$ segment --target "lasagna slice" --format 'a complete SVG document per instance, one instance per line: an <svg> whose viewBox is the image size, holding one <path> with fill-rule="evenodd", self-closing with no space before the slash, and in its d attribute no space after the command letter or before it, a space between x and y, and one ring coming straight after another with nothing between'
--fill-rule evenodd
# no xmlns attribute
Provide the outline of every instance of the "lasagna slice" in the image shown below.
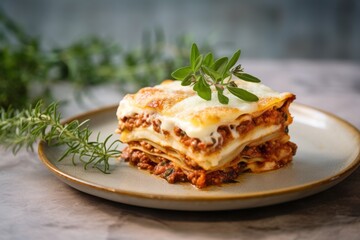
<svg viewBox="0 0 360 240"><path fill-rule="evenodd" d="M145 169L165 179L170 183L181 182L189 182L199 188L203 188L210 185L219 185L223 183L232 182L243 172L252 172L257 173L280 168L289 163L296 151L296 145L289 141L288 126L293 120L289 112L289 105L296 97L290 93L278 93L262 84L235 80L237 86L249 91L258 96L259 102L246 102L224 91L229 98L229 102L226 106L218 102L215 89L212 93L212 100L206 101L199 97L191 87L181 86L181 82L167 80L158 86L143 88L136 93L127 95L121 100L117 111L118 125L117 131L120 135L120 141L127 144L122 154L124 160L141 169Z"/></svg>

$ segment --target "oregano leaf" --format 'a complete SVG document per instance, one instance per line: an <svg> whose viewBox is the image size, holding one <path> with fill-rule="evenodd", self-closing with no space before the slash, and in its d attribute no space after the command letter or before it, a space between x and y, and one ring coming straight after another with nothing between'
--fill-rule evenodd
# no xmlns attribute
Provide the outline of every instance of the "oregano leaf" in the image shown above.
<svg viewBox="0 0 360 240"><path fill-rule="evenodd" d="M191 75L189 75L183 79L181 83L182 86L187 86L191 85L193 76Z"/></svg>
<svg viewBox="0 0 360 240"><path fill-rule="evenodd" d="M207 83L203 77L200 77L199 82L198 80L198 85L196 89L197 92L200 97L206 100L211 100L211 96L212 92L210 87L208 83Z"/></svg>
<svg viewBox="0 0 360 240"><path fill-rule="evenodd" d="M199 50L196 44L194 43L193 42L191 49L190 60L190 64L193 70L195 69L195 64L196 66L195 62L199 55L200 55Z"/></svg>
<svg viewBox="0 0 360 240"><path fill-rule="evenodd" d="M231 59L229 61L226 67L226 71L228 71L235 65L239 58L241 54L241 50L240 49L236 52L235 52Z"/></svg>
<svg viewBox="0 0 360 240"><path fill-rule="evenodd" d="M223 57L218 59L212 64L211 69L212 69L216 71L223 66L227 64L228 60L228 58L227 57Z"/></svg>
<svg viewBox="0 0 360 240"><path fill-rule="evenodd" d="M245 73L233 73L235 76L245 81L257 83L261 82L261 80L249 74Z"/></svg>
<svg viewBox="0 0 360 240"><path fill-rule="evenodd" d="M188 66L187 67L183 67L178 69L173 72L172 72L171 76L174 78L178 80L182 80L187 76L192 73L192 68Z"/></svg>
<svg viewBox="0 0 360 240"><path fill-rule="evenodd" d="M237 97L245 101L252 102L258 101L259 100L257 96L244 89L235 87L227 86L228 91Z"/></svg>
<svg viewBox="0 0 360 240"><path fill-rule="evenodd" d="M224 90L218 87L216 88L217 90L217 94L219 102L223 104L228 104L229 100L229 98L224 95L223 92Z"/></svg>
<svg viewBox="0 0 360 240"><path fill-rule="evenodd" d="M196 58L195 63L195 67L193 69L194 72L197 72L199 69L201 65L203 60L203 56L201 55L200 55Z"/></svg>
<svg viewBox="0 0 360 240"><path fill-rule="evenodd" d="M204 58L203 63L204 66L210 67L214 62L213 54L212 53L208 53Z"/></svg>

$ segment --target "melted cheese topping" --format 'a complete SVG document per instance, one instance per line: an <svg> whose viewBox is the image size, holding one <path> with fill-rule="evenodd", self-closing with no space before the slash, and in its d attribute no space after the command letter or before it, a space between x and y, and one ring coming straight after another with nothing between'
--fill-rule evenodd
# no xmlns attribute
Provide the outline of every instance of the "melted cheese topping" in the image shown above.
<svg viewBox="0 0 360 240"><path fill-rule="evenodd" d="M218 150L206 155L201 151L194 151L181 143L175 133L173 128L178 127L186 133L189 137L198 139L206 144L216 142L211 146L216 147L223 137L217 131L218 127L224 125L238 124L243 121L247 120L260 115L265 111L273 107L281 107L286 100L294 95L290 93L279 93L260 83L252 83L239 80L235 81L237 86L253 93L259 97L259 101L255 102L247 102L240 99L225 90L224 93L229 99L229 104L225 105L218 102L216 89L212 89L212 100L206 101L198 96L191 87L182 87L180 81L172 81L168 80L157 86L144 88L140 90L135 94L128 94L120 102L117 112L117 116L120 121L123 117L127 117L137 114L143 114L148 116L149 120L156 119L161 120L161 131L167 130L170 135L165 135L160 132L154 131L153 126L134 128L130 131L124 128L120 135L120 140L125 143L133 141L148 141L158 148L164 150L168 158L177 159L178 164L185 168L186 166L181 159L181 154L184 154L195 162L201 167L206 170L211 171L219 169L232 161L247 145L258 144L277 137L283 131L281 125L260 126L255 128L242 137L235 128L230 129L232 139Z"/></svg>
<svg viewBox="0 0 360 240"><path fill-rule="evenodd" d="M228 90L224 90L224 94L229 98L229 102L226 106L218 102L216 89L212 88L212 100L206 101L198 96L192 87L188 87L181 86L181 82L168 80L157 86L144 88L140 90L135 94L128 94L120 102L117 112L118 119L135 114L149 114L156 118L161 120L161 128L170 132L177 126L183 130L189 137L199 139L205 143L211 143L213 139L211 134L217 134L217 128L222 125L228 125L235 121L239 116L257 112L260 114L265 110L279 104L283 103L285 99L294 96L290 93L279 93L260 83L253 83L235 79L237 86L258 95L259 101L255 102L247 102L240 99L228 92Z"/></svg>

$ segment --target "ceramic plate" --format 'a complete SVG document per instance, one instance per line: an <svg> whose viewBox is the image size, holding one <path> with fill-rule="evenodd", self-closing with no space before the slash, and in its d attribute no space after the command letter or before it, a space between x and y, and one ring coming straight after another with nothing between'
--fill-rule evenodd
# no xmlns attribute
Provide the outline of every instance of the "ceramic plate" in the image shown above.
<svg viewBox="0 0 360 240"><path fill-rule="evenodd" d="M73 165L70 159L64 159L61 163L57 161L65 149L58 147L49 147L43 141L39 145L39 155L41 160L55 176L67 184L86 193L110 200L132 205L155 208L179 210L193 210L198 211L236 209L264 206L288 201L308 196L329 188L341 181L354 171L360 162L360 134L358 130L343 120L333 115L303 105L293 104L291 110L294 117L294 122L290 128L291 139L298 145L298 151L292 163L281 169L259 174L244 173L240 176L237 183L225 184L220 187L214 186L201 190L195 188L189 184L169 184L165 180L133 167L121 161L114 160L111 164L111 174L105 174L95 169L84 170L81 164ZM71 118L81 120L90 119L90 128L95 134L100 131L105 136L113 133L117 126L116 111L116 106L112 106ZM114 135L114 140L118 137Z"/></svg>

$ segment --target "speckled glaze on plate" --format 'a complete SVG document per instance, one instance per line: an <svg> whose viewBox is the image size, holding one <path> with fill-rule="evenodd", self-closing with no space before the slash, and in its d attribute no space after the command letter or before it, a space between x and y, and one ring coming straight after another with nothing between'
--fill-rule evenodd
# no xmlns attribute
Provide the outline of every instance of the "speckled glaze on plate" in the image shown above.
<svg viewBox="0 0 360 240"><path fill-rule="evenodd" d="M94 169L84 170L81 164L73 165L70 159L64 159L61 163L57 161L65 149L58 147L50 147L41 141L38 149L40 159L51 172L62 181L71 186L86 193L110 200L127 204L152 208L195 211L207 211L250 208L275 204L302 198L320 192L333 186L349 176L360 164L360 131L345 121L331 114L306 106L298 104L292 104L291 111L295 121L290 128L291 139L298 145L298 151L293 162L284 168L277 170L259 174L246 173L241 175L236 183L213 186L200 191L189 184L170 184L160 178L116 160L111 162L111 174L106 174ZM99 130L105 136L113 133L117 126L117 120L115 114L117 106L111 106L74 117L68 121L75 119L81 120L90 119L90 127L96 135ZM114 141L117 137L115 133L113 137Z"/></svg>

